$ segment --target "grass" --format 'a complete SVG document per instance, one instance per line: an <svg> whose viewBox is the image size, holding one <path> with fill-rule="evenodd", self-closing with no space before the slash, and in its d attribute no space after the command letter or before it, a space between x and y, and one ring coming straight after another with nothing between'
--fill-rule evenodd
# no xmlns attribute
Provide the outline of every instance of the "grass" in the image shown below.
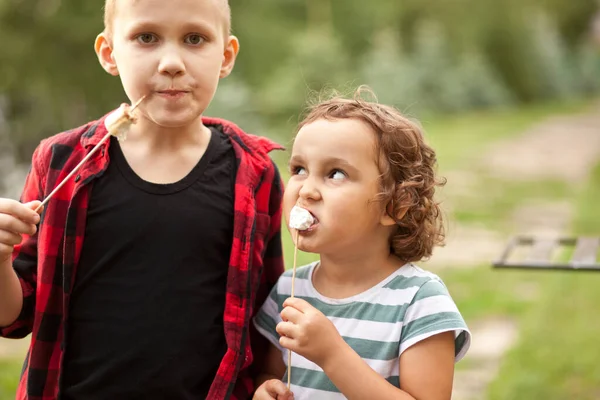
<svg viewBox="0 0 600 400"><path fill-rule="evenodd" d="M529 399L569 399L588 400L600 398L600 319L598 315L600 311L600 272L560 272L562 273L540 274L541 298L521 315L521 336L519 342L508 355L501 369L500 374L490 389L489 396L490 400ZM600 213L597 208L600 203L600 163L595 169L590 181L578 200L578 210L573 231L579 234L600 236Z"/></svg>
<svg viewBox="0 0 600 400"><path fill-rule="evenodd" d="M548 399L600 399L600 352L593 350L600 348L600 318L596 318L600 310L600 273L555 272L496 270L489 265L483 265L478 268L443 270L438 272L447 285L465 318L469 323L483 318L506 317L518 322L520 334L517 344L506 356L498 376L490 387L486 398L490 400ZM450 218L462 223L474 223L502 232L508 233L511 228L509 221L516 209L524 205L552 201L575 203L576 219L573 229L576 234L600 234L600 166L583 191L562 181L548 180L529 182L516 182L479 176L473 190L477 195L468 194L459 198ZM586 107L582 103L563 106L554 104L537 106L510 112L495 112L461 116L446 120L425 121L424 125L431 143L435 146L443 170L467 169L474 156L491 147L495 141L511 137L550 115L579 112ZM286 230L284 237L284 245L287 267L292 265L293 245ZM299 253L299 265L314 260L316 256ZM465 368L469 366L468 356L458 367Z"/></svg>
<svg viewBox="0 0 600 400"><path fill-rule="evenodd" d="M521 322L522 330L521 341L509 355L498 379L490 391L490 399L575 399L600 398L598 378L600 373L596 364L594 348L598 348L600 333L600 320L593 317L600 308L600 275L544 274L514 271L497 271L483 265L482 268L443 271L439 274L445 280L467 321L496 315L516 318ZM466 168L473 156L482 152L497 140L513 136L551 115L578 112L586 108L588 103L554 103L522 107L516 110L492 111L442 118L432 118L422 121L429 141L437 150L442 171ZM547 197L558 198L571 198L570 189L560 182L548 181L531 184L484 180L486 191L484 199L461 199L461 207L454 209L452 217L461 222L473 222L498 227L521 201ZM576 229L596 233L600 224L600 212L594 204L600 204L600 181L596 180L596 188L587 190L588 200L582 200ZM21 369L22 360L2 360L0 364L0 400L13 399ZM284 227L283 240L286 266L292 267L294 247L288 232ZM287 151L273 154L283 177L287 182ZM298 266L317 259L316 255L298 252Z"/></svg>
<svg viewBox="0 0 600 400"><path fill-rule="evenodd" d="M22 366L22 360L0 360L0 399L14 399L15 397L16 389L18 384Z"/></svg>
<svg viewBox="0 0 600 400"><path fill-rule="evenodd" d="M589 100L543 103L520 107L516 109L494 110L475 113L460 114L452 117L437 117L421 120L428 142L436 149L441 171L468 166L475 156L479 155L496 141L512 137L523 132L534 124L543 120L549 116L559 114L563 115L577 113L589 107Z"/></svg>
<svg viewBox="0 0 600 400"><path fill-rule="evenodd" d="M442 176L446 170L470 169L470 163L483 152L499 140L513 137L550 116L580 113L590 107L590 101L574 101L566 103L554 103L536 104L508 110L497 110L442 117L429 118L422 121L427 140L436 150ZM533 200L543 198L566 198L570 196L571 188L562 182L552 180L537 182L509 182L483 177L485 188L481 191L482 197L471 197L459 198L461 206L453 210L450 217L460 222L486 224L502 230L509 214L525 199ZM291 142L286 142L287 151L274 153L274 160L278 165L285 182L288 178L287 162L291 148ZM292 266L294 245L289 234L284 228L283 237L284 253L286 266ZM298 265L303 265L318 258L314 255L298 252Z"/></svg>
<svg viewBox="0 0 600 400"><path fill-rule="evenodd" d="M574 197L574 190L567 182L549 179L532 182L514 181L507 181L496 178L481 176L477 187L469 193L457 195L452 201L457 204L452 213L452 218L459 223L485 225L499 231L511 230L510 221L512 214L518 207L529 204L538 204L547 203L550 198L552 202L559 201L572 201ZM485 186L485 190L481 190L481 186Z"/></svg>

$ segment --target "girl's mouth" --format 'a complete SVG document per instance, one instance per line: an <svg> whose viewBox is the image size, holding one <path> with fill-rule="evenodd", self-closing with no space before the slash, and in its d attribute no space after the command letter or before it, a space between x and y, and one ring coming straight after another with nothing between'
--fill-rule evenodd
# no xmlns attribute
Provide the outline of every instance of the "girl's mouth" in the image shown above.
<svg viewBox="0 0 600 400"><path fill-rule="evenodd" d="M315 230L319 225L319 221L317 217L313 214L311 213L312 216L314 220L312 224L305 230L304 231L300 231L300 233L307 232L311 232Z"/></svg>

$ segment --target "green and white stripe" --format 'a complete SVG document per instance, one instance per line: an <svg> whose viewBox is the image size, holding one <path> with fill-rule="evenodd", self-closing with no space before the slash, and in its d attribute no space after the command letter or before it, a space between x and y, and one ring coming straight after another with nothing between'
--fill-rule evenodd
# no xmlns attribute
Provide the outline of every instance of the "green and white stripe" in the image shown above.
<svg viewBox="0 0 600 400"><path fill-rule="evenodd" d="M470 345L470 334L464 321L442 281L435 275L410 264L405 265L376 286L358 295L344 299L330 299L317 292L311 281L312 273L317 263L313 263L296 270L295 296L303 299L318 309L330 319L346 342L361 356L368 365L395 386L399 387L399 356L408 348L418 342L439 333L450 331L455 332L456 361L462 358ZM295 353L292 358L292 389L296 399L345 399L319 366ZM254 320L256 328L282 351L282 358L287 364L287 350L279 346L279 335L274 328L281 320L280 314L283 302L291 295L291 271L287 271L282 276Z"/></svg>

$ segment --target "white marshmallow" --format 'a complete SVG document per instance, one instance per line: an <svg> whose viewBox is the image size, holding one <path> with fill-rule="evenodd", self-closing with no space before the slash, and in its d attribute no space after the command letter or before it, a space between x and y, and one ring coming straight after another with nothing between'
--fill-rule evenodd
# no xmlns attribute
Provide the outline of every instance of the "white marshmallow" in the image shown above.
<svg viewBox="0 0 600 400"><path fill-rule="evenodd" d="M126 140L127 134L132 124L135 123L135 120L129 112L129 104L122 104L119 108L105 118L105 125L108 131L111 135L116 137L120 141Z"/></svg>
<svg viewBox="0 0 600 400"><path fill-rule="evenodd" d="M307 210L298 206L294 206L290 213L289 224L290 228L300 230L305 230L309 228L315 221L315 220L311 213Z"/></svg>

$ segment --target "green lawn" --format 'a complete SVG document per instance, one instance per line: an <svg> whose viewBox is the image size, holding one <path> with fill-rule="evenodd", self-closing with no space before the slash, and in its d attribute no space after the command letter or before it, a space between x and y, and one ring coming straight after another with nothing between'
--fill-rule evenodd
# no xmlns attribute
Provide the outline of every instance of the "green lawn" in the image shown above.
<svg viewBox="0 0 600 400"><path fill-rule="evenodd" d="M494 270L487 264L477 268L444 270L438 272L447 284L467 321L498 316L511 318L518 322L520 337L515 347L508 353L498 376L489 389L487 399L494 400L545 399L600 399L600 293L600 273L589 273ZM517 182L481 176L473 189L478 195L469 194L460 198L449 218L466 224L473 223L507 234L512 233L509 218L518 207L540 201L563 201L575 205L576 219L573 228L574 233L600 235L600 165L584 189L556 180ZM455 118L423 121L427 136L438 152L441 172L471 167L469 163L498 140L515 135L551 115L578 112L586 108L581 102L567 105L540 105L509 112L492 112L459 116ZM285 231L284 242L287 267L292 265L293 244ZM317 259L314 255L299 253L299 265ZM464 368L469 362L468 356L464 363L459 363L459 368Z"/></svg>
<svg viewBox="0 0 600 400"><path fill-rule="evenodd" d="M589 108L590 102L576 101L578 102L539 104L521 107L517 109L472 113L442 118L431 118L421 121L428 141L437 151L441 175L448 171L460 169L469 169L473 160L499 140L515 136L537 123L553 115L579 113ZM482 193L485 197L470 196L460 197L461 207L454 210L450 217L461 222L471 222L490 225L500 231L505 230L506 217L524 199L533 200L541 198L563 199L572 196L570 187L559 181L543 181L531 183L501 181L496 178L483 177L485 184ZM287 151L275 153L274 157L286 182L288 177L287 164L291 143L286 143ZM286 266L291 268L293 260L293 242L285 228L283 235ZM298 266L315 260L316 256L300 252L298 256Z"/></svg>
<svg viewBox="0 0 600 400"><path fill-rule="evenodd" d="M509 355L499 377L490 390L490 399L583 399L600 398L600 372L596 358L600 332L600 319L595 317L600 307L600 274L554 274L508 271L495 271L486 265L475 269L446 271L442 274L467 320L496 315L507 315L520 320L522 337L518 345ZM433 118L422 121L429 141L436 147L442 172L467 167L472 156L482 152L497 140L515 135L547 117L559 113L569 113L581 111L587 107L587 103L580 103L535 105L512 110L469 114L448 118ZM534 185L489 180L486 186L487 202L465 199L450 217L463 222L484 223L500 230L506 217L523 200L546 197L572 199L579 195L578 220L575 229L597 233L600 222L600 188L600 168L594 176L595 189L575 194L561 182L539 182ZM13 398L23 360L0 360L0 400ZM293 245L288 232L284 227L283 236L286 266L292 267ZM287 182L287 152L274 155ZM299 252L298 266L316 259L315 255Z"/></svg>
<svg viewBox="0 0 600 400"><path fill-rule="evenodd" d="M493 400L532 399L558 400L566 399L591 400L600 398L600 272L565 272L555 273L537 272L528 274L527 279L540 285L540 297L519 313L521 339L508 355L497 379L490 389L489 398ZM600 235L600 163L578 199L577 215L573 231L579 234Z"/></svg>
<svg viewBox="0 0 600 400"><path fill-rule="evenodd" d="M22 360L2 360L0 363L0 399L4 400L13 399L15 398L16 389L19 380L22 364Z"/></svg>

